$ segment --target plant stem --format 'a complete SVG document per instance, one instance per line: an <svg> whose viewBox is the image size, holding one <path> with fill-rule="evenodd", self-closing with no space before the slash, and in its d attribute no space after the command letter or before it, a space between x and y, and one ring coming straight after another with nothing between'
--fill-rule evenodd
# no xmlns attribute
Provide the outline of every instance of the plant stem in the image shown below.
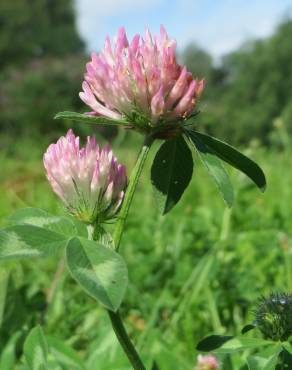
<svg viewBox="0 0 292 370"><path fill-rule="evenodd" d="M109 311L108 312L109 316L112 324L112 326L119 341L124 351L133 367L133 369L138 370L146 370L146 369L141 360L135 348L130 340L128 335L126 331L120 316L118 312L116 313Z"/></svg>
<svg viewBox="0 0 292 370"><path fill-rule="evenodd" d="M222 220L221 231L219 238L219 241L225 241L229 235L231 218L232 210L226 207L225 207Z"/></svg>
<svg viewBox="0 0 292 370"><path fill-rule="evenodd" d="M118 252L127 217L139 179L152 143L154 138L150 137L146 137L144 141L143 146L140 152L133 170L131 174L123 202L115 228L113 238L116 251ZM118 311L115 313L108 310L108 314L113 328L118 340L130 362L134 370L146 370L139 356L126 331Z"/></svg>
<svg viewBox="0 0 292 370"><path fill-rule="evenodd" d="M50 305L53 300L55 292L58 286L59 281L64 271L65 267L65 260L63 257L60 261L55 273L53 280L47 294L47 304Z"/></svg>
<svg viewBox="0 0 292 370"><path fill-rule="evenodd" d="M147 157L148 153L153 142L153 138L149 136L145 138L145 139L141 150L138 157L134 168L131 174L128 185L123 202L115 228L113 238L115 246L116 251L118 252L125 224L127 217L133 198L139 179Z"/></svg>

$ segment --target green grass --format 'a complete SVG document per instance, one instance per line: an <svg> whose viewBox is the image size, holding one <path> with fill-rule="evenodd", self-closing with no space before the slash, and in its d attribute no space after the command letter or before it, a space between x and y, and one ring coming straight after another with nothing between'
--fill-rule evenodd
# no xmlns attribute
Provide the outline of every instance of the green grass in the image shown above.
<svg viewBox="0 0 292 370"><path fill-rule="evenodd" d="M121 246L121 252L128 263L130 274L130 285L121 311L131 335L147 360L150 354L156 358L162 370L190 370L195 366L196 344L204 336L211 333L232 334L238 333L241 327L252 320L252 312L258 296L274 291L292 291L291 258L291 230L292 226L291 187L292 180L291 163L291 152L276 152L270 148L248 149L248 154L262 166L267 176L268 185L266 193L262 194L242 175L232 170L230 174L236 191L236 201L231 211L226 208L216 189L198 159L195 166L194 177L182 200L169 215L161 217L156 210L149 177L151 155L142 177L132 206ZM21 353L22 341L29 329L38 322L43 324L45 333L60 339L77 351L90 370L130 369L110 329L107 317L102 308L78 288L67 272L62 275L51 304L46 308L44 303L60 257L29 262L2 263L0 267L0 320L3 306L2 325L0 329L0 351L16 331L22 333L17 345L18 364L22 362ZM0 208L1 225L5 225L5 217L18 208L29 206L42 208L50 212L60 214L64 212L60 203L47 184L41 161L42 152L48 143L44 140L38 145L27 143L15 144L13 154L3 154L1 159ZM134 162L141 143L132 138L118 138L114 146L120 161L124 161L130 170ZM232 369L245 369L241 356L234 356ZM33 145L33 154L28 148ZM5 271L10 271L8 280Z"/></svg>

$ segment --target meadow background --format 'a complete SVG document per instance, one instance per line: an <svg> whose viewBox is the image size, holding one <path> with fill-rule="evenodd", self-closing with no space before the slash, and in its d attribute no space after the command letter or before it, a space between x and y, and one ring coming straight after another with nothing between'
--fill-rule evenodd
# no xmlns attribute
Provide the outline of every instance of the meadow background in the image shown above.
<svg viewBox="0 0 292 370"><path fill-rule="evenodd" d="M161 217L156 209L149 176L150 158L144 172L130 213L122 243L122 253L129 265L130 285L121 311L131 335L146 359L155 358L160 370L192 370L195 365L197 342L209 333L236 335L242 326L252 321L252 312L259 296L276 291L292 291L292 257L291 253L292 205L291 136L292 126L292 20L286 13L270 36L248 41L219 59L193 41L179 50L178 57L195 75L206 79L206 88L200 106L201 113L196 121L198 129L212 134L240 148L263 167L269 184L263 196L244 176L230 170L236 194L235 206L230 210L225 207L213 184L197 159L192 183L175 209L166 217ZM54 214L63 214L64 210L45 179L42 158L44 150L71 126L83 137L94 132L101 143L110 142L120 161L125 162L130 173L143 138L136 134L53 120L55 113L63 110L86 111L78 96L88 55L88 47L77 31L73 3L69 0L2 0L0 6L0 225L6 225L9 214L22 207L38 207ZM83 292L66 272L59 277L56 286L52 284L61 256L52 259L0 263L0 370L23 369L22 346L28 331L40 322L57 356L63 360L58 365L52 361L52 369L129 370L128 365L114 337L104 310ZM244 354L221 359L223 370L245 370ZM97 38L103 40L105 35L98 33Z"/></svg>

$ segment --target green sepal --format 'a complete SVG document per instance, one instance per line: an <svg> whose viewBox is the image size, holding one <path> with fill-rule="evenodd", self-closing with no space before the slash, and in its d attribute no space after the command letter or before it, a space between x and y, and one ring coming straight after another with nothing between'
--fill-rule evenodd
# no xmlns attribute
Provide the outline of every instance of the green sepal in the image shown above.
<svg viewBox="0 0 292 370"><path fill-rule="evenodd" d="M111 126L125 126L130 127L129 123L125 120L119 119L112 119L102 116L93 116L82 113L73 112L67 111L62 111L64 112L60 112L55 115L54 119L62 119L71 120L75 121L88 123L101 125L106 126L110 125Z"/></svg>

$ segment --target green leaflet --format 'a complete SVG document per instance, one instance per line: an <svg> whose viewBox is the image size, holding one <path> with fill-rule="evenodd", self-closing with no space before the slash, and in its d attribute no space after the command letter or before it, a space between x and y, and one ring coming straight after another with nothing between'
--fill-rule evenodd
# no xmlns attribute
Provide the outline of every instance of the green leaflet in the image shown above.
<svg viewBox="0 0 292 370"><path fill-rule="evenodd" d="M24 354L25 358L30 370L47 370L48 368L47 360L48 354L48 347L42 328L39 326L33 328L26 339L24 345Z"/></svg>
<svg viewBox="0 0 292 370"><path fill-rule="evenodd" d="M158 205L159 208L162 214L166 214L168 212L177 204L188 185L192 177L193 169L193 161L191 152L187 144L182 136L175 139L166 141L165 141L157 152L152 165L151 172L151 179Z"/></svg>
<svg viewBox="0 0 292 370"><path fill-rule="evenodd" d="M23 208L16 211L8 217L8 221L13 224L25 224L42 227L66 236L69 238L79 235L87 235L87 231L86 226L77 220L73 218L68 218L60 216L56 216L52 215L41 209L33 208L29 207L27 208Z"/></svg>
<svg viewBox="0 0 292 370"><path fill-rule="evenodd" d="M208 149L208 151L212 153L222 160L234 167L245 174L264 192L266 185L266 181L264 173L260 167L253 161L241 153L236 149L228 144L211 136L194 131L186 131L186 133L191 140L200 140Z"/></svg>
<svg viewBox="0 0 292 370"><path fill-rule="evenodd" d="M228 175L221 161L213 151L207 146L204 143L198 136L194 135L190 135L189 137L192 143L196 149L203 163L207 169L210 175L214 180L224 200L229 207L231 207L233 203L234 199L233 188Z"/></svg>
<svg viewBox="0 0 292 370"><path fill-rule="evenodd" d="M274 342L261 339L253 338L249 338L242 336L234 337L230 336L212 335L203 339L197 346L197 350L202 351L208 352L213 351L216 353L231 353L235 352L242 351L249 348L257 348L265 346L269 346L274 344Z"/></svg>
<svg viewBox="0 0 292 370"><path fill-rule="evenodd" d="M120 306L126 290L128 282L128 274L126 265L122 257L111 249L91 240L76 237L70 240L67 246L66 253L68 267L73 277L82 287L88 294L101 303L108 309L115 312Z"/></svg>
<svg viewBox="0 0 292 370"><path fill-rule="evenodd" d="M24 225L16 225L5 228L0 231L0 260L9 259L39 257L43 257L53 255L57 253L67 245L68 237L59 233L41 227L23 224Z"/></svg>

